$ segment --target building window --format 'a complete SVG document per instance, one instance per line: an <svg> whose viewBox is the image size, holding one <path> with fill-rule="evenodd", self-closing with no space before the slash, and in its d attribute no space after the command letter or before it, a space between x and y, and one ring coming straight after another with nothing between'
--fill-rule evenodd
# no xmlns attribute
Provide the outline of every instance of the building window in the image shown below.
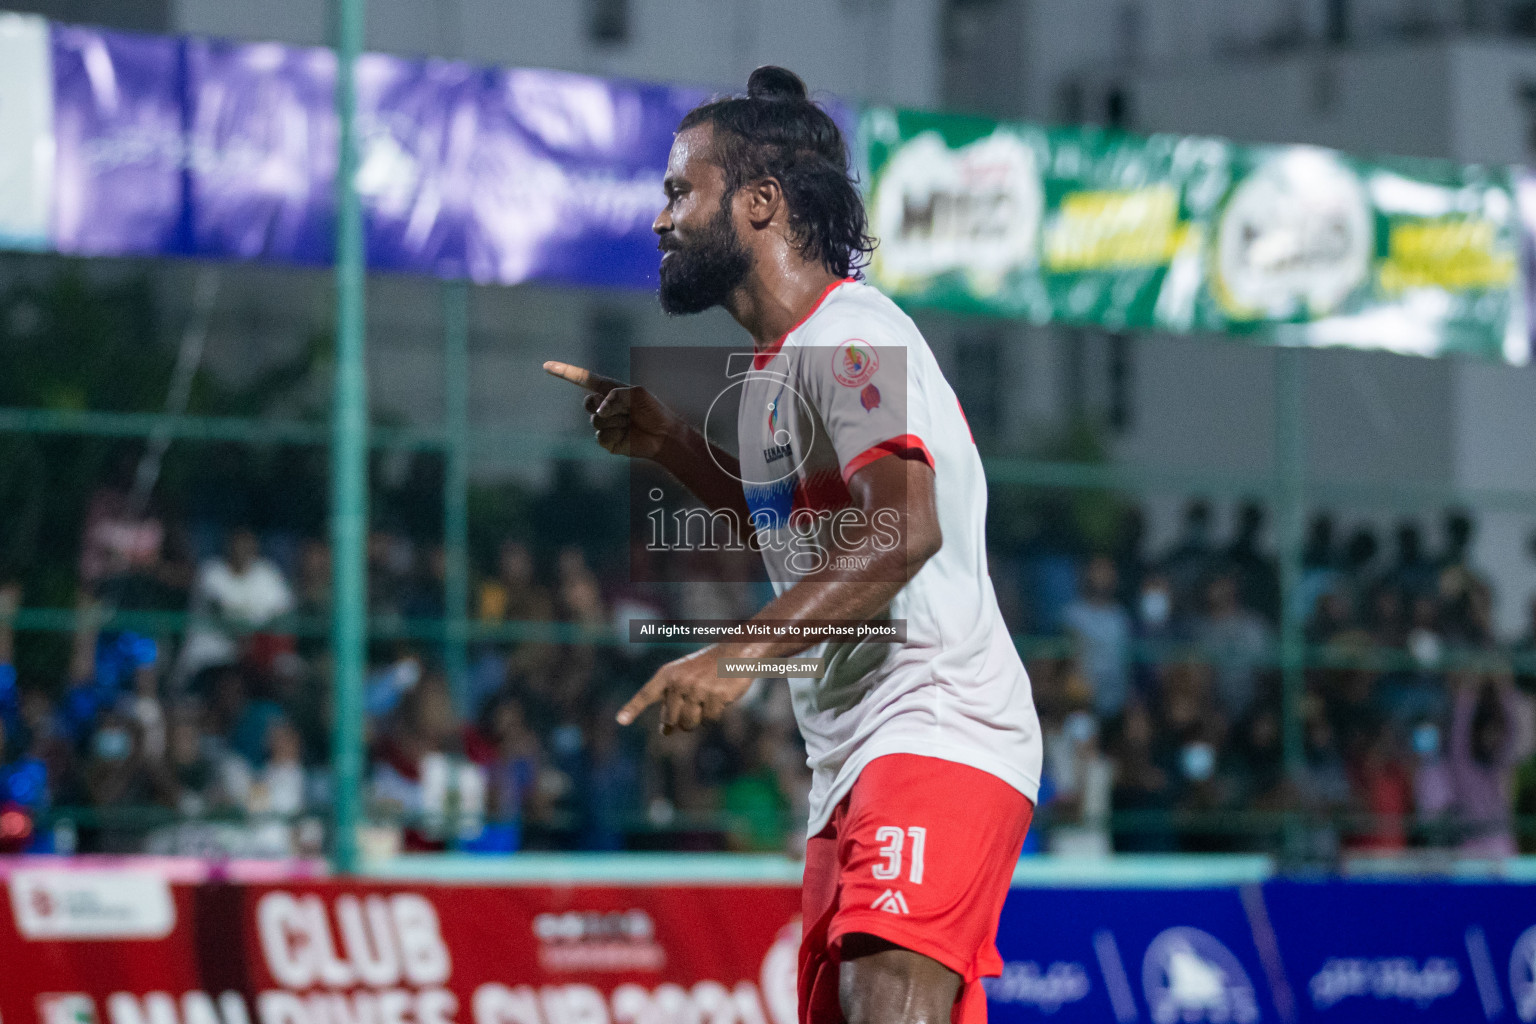
<svg viewBox="0 0 1536 1024"><path fill-rule="evenodd" d="M1105 124L1110 128L1123 130L1129 128L1131 115L1129 93L1119 85L1115 85L1108 90L1105 97Z"/></svg>
<svg viewBox="0 0 1536 1024"><path fill-rule="evenodd" d="M1527 154L1536 154L1536 80L1527 79L1517 82L1515 89L1515 94L1525 120L1525 141Z"/></svg>
<svg viewBox="0 0 1536 1024"><path fill-rule="evenodd" d="M1127 334L1115 333L1109 336L1109 345L1107 373L1108 397L1107 422L1117 434L1123 434L1134 425L1134 407L1133 403L1135 342Z"/></svg>
<svg viewBox="0 0 1536 1024"><path fill-rule="evenodd" d="M592 41L598 44L608 46L622 44L628 41L630 32L628 0L588 0L588 33Z"/></svg>
<svg viewBox="0 0 1536 1024"><path fill-rule="evenodd" d="M1351 40L1352 13L1350 7L1349 0L1328 0L1325 7L1325 31L1327 43L1337 46L1347 45Z"/></svg>

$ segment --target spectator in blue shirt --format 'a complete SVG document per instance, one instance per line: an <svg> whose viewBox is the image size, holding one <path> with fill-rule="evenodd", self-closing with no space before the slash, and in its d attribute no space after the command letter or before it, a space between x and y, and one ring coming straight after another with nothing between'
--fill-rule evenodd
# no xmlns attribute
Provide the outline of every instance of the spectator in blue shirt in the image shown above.
<svg viewBox="0 0 1536 1024"><path fill-rule="evenodd" d="M1094 556L1087 566L1084 592L1065 609L1063 621L1077 648L1082 668L1092 688L1094 711L1104 718L1112 718L1120 713L1129 693L1129 671L1132 622L1129 613L1117 600L1118 574L1114 561L1106 556Z"/></svg>
<svg viewBox="0 0 1536 1024"><path fill-rule="evenodd" d="M20 732L20 697L14 660L14 620L19 607L21 595L20 587L13 583L0 586L0 727L14 735Z"/></svg>

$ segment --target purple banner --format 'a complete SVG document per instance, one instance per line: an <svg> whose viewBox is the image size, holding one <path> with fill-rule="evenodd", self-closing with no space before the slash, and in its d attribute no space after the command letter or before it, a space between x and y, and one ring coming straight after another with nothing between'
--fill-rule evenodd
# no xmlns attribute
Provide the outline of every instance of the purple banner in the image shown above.
<svg viewBox="0 0 1536 1024"><path fill-rule="evenodd" d="M1519 311L1524 313L1524 330L1511 333L1511 341L1507 343L1506 360L1522 365L1536 360L1536 171L1523 167L1516 169L1513 175L1518 218L1520 226L1520 272L1521 290ZM1523 351L1515 348L1523 343L1526 347Z"/></svg>
<svg viewBox="0 0 1536 1024"><path fill-rule="evenodd" d="M685 112L706 97L701 93L542 71L507 70L495 72L479 100L485 122L474 176L477 190L469 255L470 274L476 281L517 280L532 277L610 285L652 286L658 264L651 224L664 203L660 186L675 127Z"/></svg>
<svg viewBox="0 0 1536 1024"><path fill-rule="evenodd" d="M533 279L628 287L653 287L657 260L650 225L663 202L660 184L676 123L706 95L700 91L536 70L485 69L452 62L365 55L358 64L359 191L363 201L369 265L381 269L507 284ZM59 186L54 235L60 251L84 254L186 255L324 265L333 253L337 124L332 103L337 63L332 51L197 39L166 39L55 25L53 32Z"/></svg>
<svg viewBox="0 0 1536 1024"><path fill-rule="evenodd" d="M336 57L327 49L186 39L186 104L189 114L192 251L201 256L324 264L332 259L335 211L334 184L337 162L338 123L333 113Z"/></svg>
<svg viewBox="0 0 1536 1024"><path fill-rule="evenodd" d="M466 276L466 255L475 185L468 172L483 141L478 135L478 97L485 87L486 72L464 64L439 61L408 61L370 54L360 61L358 71L360 161L357 182L364 206L367 244L371 264L378 268L456 277Z"/></svg>
<svg viewBox="0 0 1536 1024"><path fill-rule="evenodd" d="M84 255L145 255L186 253L190 248L187 195L183 44L180 39L132 35L56 25L52 27L56 153L53 243L59 252Z"/></svg>

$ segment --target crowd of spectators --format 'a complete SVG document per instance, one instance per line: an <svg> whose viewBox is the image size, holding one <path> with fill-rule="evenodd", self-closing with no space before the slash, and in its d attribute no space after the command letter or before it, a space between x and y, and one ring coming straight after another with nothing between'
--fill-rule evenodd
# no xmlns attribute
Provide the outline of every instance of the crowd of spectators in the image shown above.
<svg viewBox="0 0 1536 1024"><path fill-rule="evenodd" d="M1438 551L1427 551L1419 524L1406 520L1396 529L1395 550L1384 555L1370 526L1339 539L1328 514L1311 522L1294 596L1304 629L1295 652L1304 668L1293 721L1295 757L1287 765L1281 659L1279 566L1263 549L1264 511L1252 502L1240 507L1233 537L1217 542L1208 503L1189 504L1176 543L1151 558L1136 549L1093 555L1073 565L1079 586L1055 587L1050 557L1020 566L1021 575L1001 589L1024 597L1013 611L1023 633L1064 636L1065 650L1043 645L1029 663L1046 739L1046 846L1065 852L1282 850L1312 859L1435 848L1478 857L1519 853L1518 815L1536 792L1526 764L1536 747L1530 655L1536 648L1536 601L1525 637L1502 644L1493 627L1491 589L1468 560L1474 524L1465 513L1446 514Z"/></svg>
<svg viewBox="0 0 1536 1024"><path fill-rule="evenodd" d="M761 686L708 731L670 734L617 727L615 711L676 649L612 642L628 620L662 615L738 620L767 600L762 586L724 580L748 575L740 554L706 553L688 569L702 582L674 587L630 583L622 564L599 576L582 547L535 548L515 538L502 541L474 575L469 612L479 633L458 693L447 678L442 647L446 560L442 546L385 526L367 542L369 615L387 636L371 641L365 689L367 841L380 849L508 851L529 847L783 850L797 841L809 778L784 687ZM18 679L16 619L25 595L14 583L0 587L0 852L62 850L283 856L321 851L330 792L331 667L327 639L332 570L325 541L266 535L238 526L218 532L219 545L203 560L179 553L196 545L173 542L177 531L106 492L94 502L82 540L72 653L62 679ZM113 626L145 606L186 611L185 629L159 632Z"/></svg>
<svg viewBox="0 0 1536 1024"><path fill-rule="evenodd" d="M1260 506L1242 505L1232 537L1216 539L1210 506L1195 501L1171 547L1148 553L1132 520L1117 549L1097 553L1061 545L993 551L993 578L1010 625L1021 637L1045 734L1046 764L1032 848L1065 852L1279 850L1317 857L1424 847L1498 856L1518 852L1514 810L1536 791L1521 775L1536 740L1523 657L1536 649L1536 629L1518 645L1500 644L1492 629L1490 589L1468 560L1473 521L1451 513L1433 554L1409 521L1384 555L1369 527L1338 539L1326 514L1314 519L1294 599L1305 614L1305 686L1295 703L1301 759L1286 764L1279 639L1281 589ZM718 723L692 733L617 728L613 713L673 650L625 640L632 618L742 619L772 596L744 554L695 552L684 583L643 583L614 553L508 537L472 568L470 661L459 686L448 679L442 646L446 560L441 544L380 527L368 539L370 616L385 628L371 641L365 690L367 842L377 849L508 851L526 848L787 850L802 843L808 773L784 686L761 682ZM330 800L331 669L325 631L330 602L331 558L324 540L208 529L206 558L181 530L104 491L93 503L81 545L72 651L64 678L17 678L18 585L0 586L0 851L133 851L284 856L320 852ZM144 606L186 611L185 629L122 629L113 611Z"/></svg>

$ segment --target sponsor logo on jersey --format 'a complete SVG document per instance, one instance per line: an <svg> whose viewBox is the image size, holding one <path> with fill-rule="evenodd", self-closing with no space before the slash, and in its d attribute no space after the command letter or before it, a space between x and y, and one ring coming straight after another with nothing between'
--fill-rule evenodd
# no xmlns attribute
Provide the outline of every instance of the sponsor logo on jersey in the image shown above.
<svg viewBox="0 0 1536 1024"><path fill-rule="evenodd" d="M1193 927L1172 927L1158 934L1149 945L1143 960L1142 981L1153 1024L1251 1024L1261 1018L1254 987L1237 957L1213 935Z"/></svg>
<svg viewBox="0 0 1536 1024"><path fill-rule="evenodd" d="M770 445L763 449L764 460L769 464L788 457L792 454L791 438L789 430L782 425L786 420L781 414L786 387L781 387L773 400L768 404L767 427L766 435Z"/></svg>
<svg viewBox="0 0 1536 1024"><path fill-rule="evenodd" d="M861 394L861 404L866 411L871 411L879 406L881 401L881 395L875 384L871 383L866 385Z"/></svg>
<svg viewBox="0 0 1536 1024"><path fill-rule="evenodd" d="M899 890L887 889L871 904L872 909L876 909L889 913L900 915L904 915L910 912L903 893Z"/></svg>
<svg viewBox="0 0 1536 1024"><path fill-rule="evenodd" d="M878 368L879 362L878 356L873 346L861 339L850 339L835 349L832 355L832 371L839 383L847 387L858 387L868 382Z"/></svg>

